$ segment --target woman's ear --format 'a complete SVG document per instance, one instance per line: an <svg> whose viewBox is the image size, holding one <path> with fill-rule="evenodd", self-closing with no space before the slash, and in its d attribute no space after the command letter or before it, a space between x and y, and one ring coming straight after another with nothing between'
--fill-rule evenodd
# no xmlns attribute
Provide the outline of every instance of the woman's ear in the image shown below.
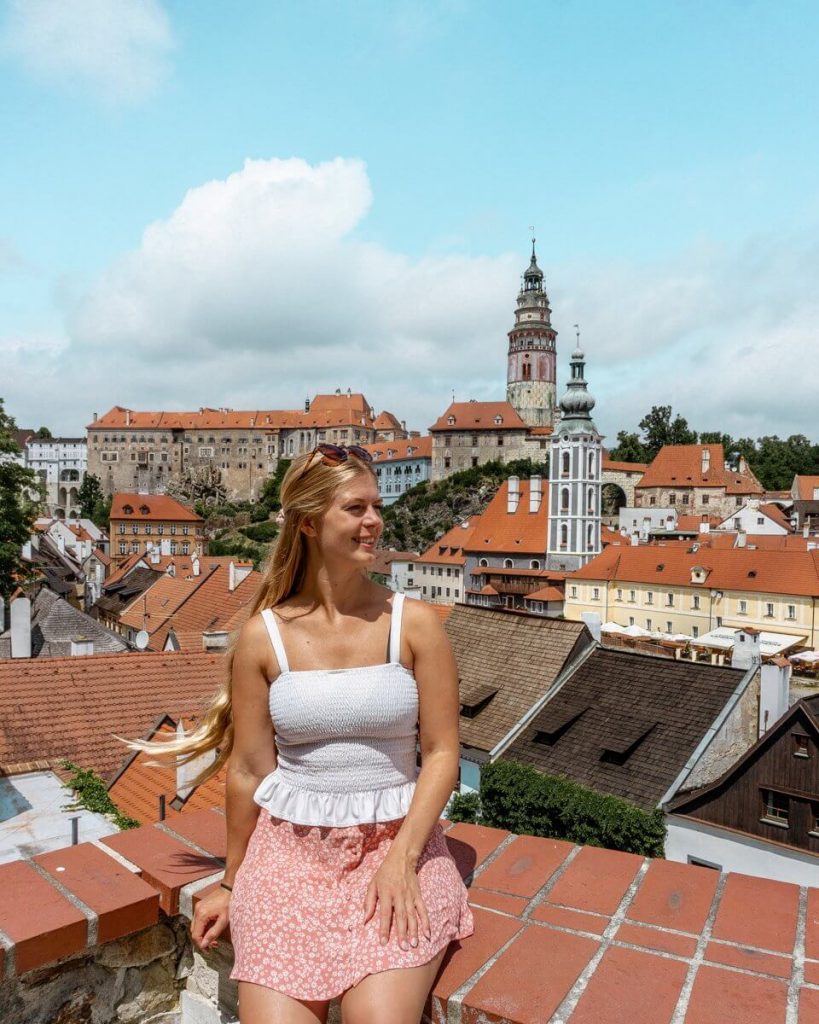
<svg viewBox="0 0 819 1024"><path fill-rule="evenodd" d="M315 538L317 535L317 529L313 517L309 516L303 520L300 529L305 536Z"/></svg>

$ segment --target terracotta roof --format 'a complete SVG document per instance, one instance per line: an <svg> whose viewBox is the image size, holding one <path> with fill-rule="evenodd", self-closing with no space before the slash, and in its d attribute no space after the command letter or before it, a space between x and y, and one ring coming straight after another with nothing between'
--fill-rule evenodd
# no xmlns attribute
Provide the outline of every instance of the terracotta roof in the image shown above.
<svg viewBox="0 0 819 1024"><path fill-rule="evenodd" d="M780 506L772 503L759 504L759 512L771 519L774 523L791 532L792 528L789 517L785 514Z"/></svg>
<svg viewBox="0 0 819 1024"><path fill-rule="evenodd" d="M502 756L507 759L530 764L546 774L563 776L603 793L622 797L647 810L653 809L671 786L743 678L743 670L629 652L617 649L597 648L570 676Z"/></svg>
<svg viewBox="0 0 819 1024"><path fill-rule="evenodd" d="M553 434L553 428L550 426L536 426L528 428L529 435L534 436L549 436Z"/></svg>
<svg viewBox="0 0 819 1024"><path fill-rule="evenodd" d="M602 462L602 468L605 473L606 470L630 473L645 473L648 468L648 464L621 461L613 460L605 455Z"/></svg>
<svg viewBox="0 0 819 1024"><path fill-rule="evenodd" d="M190 654L141 652L79 657L0 661L0 762L67 758L106 777L121 765L128 750L113 736L143 737L163 714L194 716L199 713L223 679L223 656L209 653Z"/></svg>
<svg viewBox="0 0 819 1024"><path fill-rule="evenodd" d="M392 413L385 410L380 413L375 419L373 423L374 429L383 430L403 430L401 423Z"/></svg>
<svg viewBox="0 0 819 1024"><path fill-rule="evenodd" d="M126 560L105 581L106 588L117 582L139 566L152 571L158 574L165 573L172 564L177 576L192 575L192 555L161 555L157 563L152 562L149 555L142 553L135 553L128 556ZM201 555L199 559L201 572L204 572L216 565L227 565L232 561L239 565L248 563L238 562L235 556L223 556Z"/></svg>
<svg viewBox="0 0 819 1024"><path fill-rule="evenodd" d="M361 446L371 452L374 462L383 463L413 458L431 458L432 450L432 438L430 434L422 437L410 438L401 440L381 441Z"/></svg>
<svg viewBox="0 0 819 1024"><path fill-rule="evenodd" d="M512 405L507 402L453 402L430 428L430 431L438 431L505 430L509 429L522 430L529 429ZM496 417L502 417L502 423L498 424L495 421ZM454 423L447 422L450 417L454 417Z"/></svg>
<svg viewBox="0 0 819 1024"><path fill-rule="evenodd" d="M657 587L680 586L735 591L739 590L781 595L819 596L819 550L750 550L746 548L725 549L692 545L637 545L610 546L579 570L568 575L566 579L611 580L627 582L656 583ZM706 570L704 583L691 583L691 570L698 565Z"/></svg>
<svg viewBox="0 0 819 1024"><path fill-rule="evenodd" d="M94 547L92 552L95 557L105 566L110 566L112 561L109 555L104 552L99 548Z"/></svg>
<svg viewBox="0 0 819 1024"><path fill-rule="evenodd" d="M369 570L370 572L385 575L390 575L392 562L397 561L415 562L418 558L418 552L397 551L389 549L376 549L374 553L375 558Z"/></svg>
<svg viewBox="0 0 819 1024"><path fill-rule="evenodd" d="M544 479L541 484L542 496L538 512L529 512L530 480L522 478L519 482L520 496L515 513L507 513L509 481L504 481L482 515L477 519L465 550L480 557L489 552L537 556L544 558L547 547L548 519L548 481Z"/></svg>
<svg viewBox="0 0 819 1024"><path fill-rule="evenodd" d="M550 585L524 595L524 602L529 601L564 602L564 589L555 585Z"/></svg>
<svg viewBox="0 0 819 1024"><path fill-rule="evenodd" d="M755 548L763 550L794 550L807 551L809 545L817 545L819 538L812 536L806 537L800 533L795 533L771 535L746 533L745 538L745 545L751 549ZM696 542L707 548L736 548L739 535L736 531L712 531L707 534L700 534ZM691 545L691 540L679 543Z"/></svg>
<svg viewBox="0 0 819 1024"><path fill-rule="evenodd" d="M432 544L416 561L423 563L431 563L447 565L463 565L465 561L464 549L469 543L473 528L477 517L473 517L453 527Z"/></svg>
<svg viewBox="0 0 819 1024"><path fill-rule="evenodd" d="M676 525L671 532L689 532L699 534L701 525L706 524L713 528L718 527L723 521L719 516L697 515L683 515L677 515L676 521Z"/></svg>
<svg viewBox="0 0 819 1024"><path fill-rule="evenodd" d="M794 479L794 486L798 500L807 501L814 501L814 490L819 488L819 476L815 475L796 475Z"/></svg>
<svg viewBox="0 0 819 1024"><path fill-rule="evenodd" d="M726 494L746 494L761 495L764 489L749 469L742 473L731 471L726 465L722 446L718 444L695 445L665 445L654 459L637 485L638 488L661 487L670 488L710 487L725 488ZM706 450L710 454L708 468L703 472L703 454Z"/></svg>
<svg viewBox="0 0 819 1024"><path fill-rule="evenodd" d="M162 521L190 522L201 523L205 521L191 509L168 495L132 494L119 492L114 494L109 518L116 521L123 520L128 522L141 521L151 522Z"/></svg>
<svg viewBox="0 0 819 1024"><path fill-rule="evenodd" d="M153 760L153 755L140 751L134 753L120 770L109 788L109 794L114 803L121 812L143 824L153 824L159 821L159 797L164 794L166 818L169 822L180 815L210 808L224 808L226 772L224 768L201 785L194 788L178 811L172 804L177 795L176 770L172 767L149 766L146 762ZM146 738L174 737L176 732L175 724L167 719Z"/></svg>
<svg viewBox="0 0 819 1024"><path fill-rule="evenodd" d="M584 624L518 613L514 614L464 605L456 605L445 627L458 663L462 706L480 686L494 689L495 695L472 717L460 716L461 741L464 746L491 751L509 731L549 688L566 663L592 641Z"/></svg>

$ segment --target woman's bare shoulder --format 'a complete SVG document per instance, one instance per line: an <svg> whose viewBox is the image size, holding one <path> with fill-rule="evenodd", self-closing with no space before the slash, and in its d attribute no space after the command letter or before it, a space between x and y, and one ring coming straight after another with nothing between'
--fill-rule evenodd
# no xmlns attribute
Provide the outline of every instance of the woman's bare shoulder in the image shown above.
<svg viewBox="0 0 819 1024"><path fill-rule="evenodd" d="M257 612L248 618L239 632L235 650L235 656L237 660L249 666L259 667L269 678L271 670L278 671L272 651L267 628L261 613Z"/></svg>

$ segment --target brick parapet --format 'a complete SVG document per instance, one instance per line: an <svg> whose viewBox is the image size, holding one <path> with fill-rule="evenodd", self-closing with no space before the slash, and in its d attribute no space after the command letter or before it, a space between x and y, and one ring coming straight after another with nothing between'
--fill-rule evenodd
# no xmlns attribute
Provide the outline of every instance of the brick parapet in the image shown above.
<svg viewBox="0 0 819 1024"><path fill-rule="evenodd" d="M819 891L784 883L527 836L471 825L445 823L447 841L468 887L476 923L475 935L452 948L436 981L426 1011L432 1024L495 1022L499 1024L614 1024L626 1019L637 1024L710 1024L734 1019L753 1024L807 1024L819 1017ZM80 973L84 957L96 964L104 947L171 925L178 944L177 960L192 960L185 931L167 917L186 923L195 904L221 876L225 846L225 816L210 809L179 817L170 828L149 826L0 867L0 1007L24 1004L14 993L45 974ZM207 986L186 985L200 1011L207 1002ZM221 971L229 970L229 946L220 943ZM200 967L218 967L196 954ZM38 1019L17 1015L21 1024Z"/></svg>

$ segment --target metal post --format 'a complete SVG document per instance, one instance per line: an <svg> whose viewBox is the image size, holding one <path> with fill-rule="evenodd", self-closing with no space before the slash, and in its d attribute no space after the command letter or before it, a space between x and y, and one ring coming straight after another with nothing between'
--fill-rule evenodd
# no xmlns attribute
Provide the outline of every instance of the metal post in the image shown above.
<svg viewBox="0 0 819 1024"><path fill-rule="evenodd" d="M79 839L79 816L75 816L70 819L71 823L71 831L72 835L71 846L78 845Z"/></svg>
<svg viewBox="0 0 819 1024"><path fill-rule="evenodd" d="M159 821L164 821L166 817L166 796L163 794L159 796Z"/></svg>

